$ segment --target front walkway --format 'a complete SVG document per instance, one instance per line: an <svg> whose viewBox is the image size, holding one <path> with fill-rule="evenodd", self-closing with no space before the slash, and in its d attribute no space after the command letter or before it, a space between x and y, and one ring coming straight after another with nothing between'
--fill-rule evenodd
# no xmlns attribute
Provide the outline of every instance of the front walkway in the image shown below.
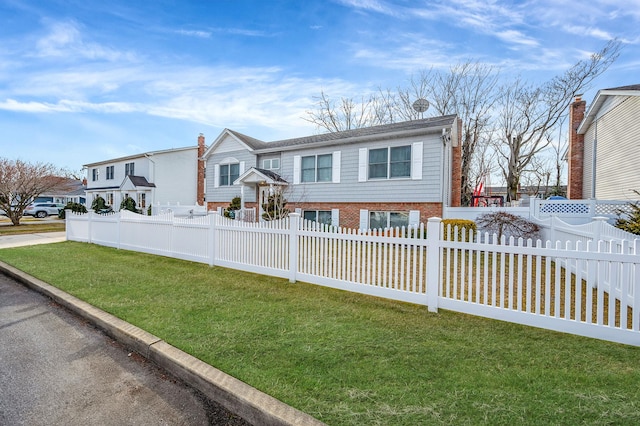
<svg viewBox="0 0 640 426"><path fill-rule="evenodd" d="M44 233L21 234L0 236L0 249L24 246L44 244L66 241L66 232L42 232Z"/></svg>

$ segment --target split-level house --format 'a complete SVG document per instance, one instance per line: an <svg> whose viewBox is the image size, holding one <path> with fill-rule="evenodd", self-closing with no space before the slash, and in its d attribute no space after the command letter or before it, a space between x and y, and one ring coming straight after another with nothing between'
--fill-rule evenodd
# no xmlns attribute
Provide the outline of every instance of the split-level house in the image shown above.
<svg viewBox="0 0 640 426"><path fill-rule="evenodd" d="M459 121L455 114L411 121L284 140L265 142L225 128L203 155L207 166L206 186L206 201L209 210L226 209L234 197L240 197L244 208L255 208L257 219L261 218L262 206L274 191L282 191L287 202L286 208L301 213L303 218L337 226L365 229L415 225L433 216L441 216L443 206L458 206L460 201L460 140Z"/></svg>
<svg viewBox="0 0 640 426"><path fill-rule="evenodd" d="M155 204L204 205L204 163L202 156L206 148L204 144L204 136L200 135L197 146L193 146L148 152L84 165L87 172L86 198L88 206L99 196L103 197L108 205L112 206L115 211L119 210L121 202L127 197L134 199L138 208L143 210Z"/></svg>
<svg viewBox="0 0 640 426"><path fill-rule="evenodd" d="M585 199L592 198L612 200L637 200L639 196L632 191L640 191L640 84L600 90L587 110L585 101L578 95L570 107L570 135L568 155L568 197L572 199Z"/></svg>

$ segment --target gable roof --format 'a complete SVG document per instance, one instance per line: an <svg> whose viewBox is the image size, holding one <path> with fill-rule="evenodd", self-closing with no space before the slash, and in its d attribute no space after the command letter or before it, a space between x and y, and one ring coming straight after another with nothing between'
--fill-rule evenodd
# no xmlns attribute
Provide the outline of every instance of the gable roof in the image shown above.
<svg viewBox="0 0 640 426"><path fill-rule="evenodd" d="M202 158L207 158L225 138L227 136L229 136L238 142L243 145L250 151L254 151L265 147L267 143L243 134L239 132L226 128L225 128L215 140L207 149L203 154Z"/></svg>
<svg viewBox="0 0 640 426"><path fill-rule="evenodd" d="M452 128L456 131L455 125L457 115L449 115L420 119L370 127L346 130L337 132L331 132L296 138L266 142L259 140L229 129L224 129L222 133L210 147L204 155L205 159L214 151L217 143L223 139L225 135L229 135L243 144L251 151L257 153L263 153L276 152L297 149L302 147L339 145L386 138L385 139L438 132L443 129Z"/></svg>
<svg viewBox="0 0 640 426"><path fill-rule="evenodd" d="M279 174L269 170L253 167L252 167L240 176L233 182L234 185L238 183L253 183L264 182L268 184L273 184L278 185L287 184L288 182L282 178Z"/></svg>
<svg viewBox="0 0 640 426"><path fill-rule="evenodd" d="M153 188L157 186L153 183L149 183L145 177L141 176L127 175L129 176L126 176L121 185L121 187L123 187L127 181L128 179L134 187L149 187Z"/></svg>
<svg viewBox="0 0 640 426"><path fill-rule="evenodd" d="M615 96L640 96L640 84L636 84L634 85L621 86L619 87L599 90L593 102L588 109L583 120L577 130L577 134L585 134L608 97Z"/></svg>
<svg viewBox="0 0 640 426"><path fill-rule="evenodd" d="M301 145L335 145L359 142L365 140L372 140L380 138L399 137L411 134L420 134L433 132L437 132L441 129L451 127L456 119L456 115L448 115L446 116L441 116L363 128L354 129L337 132L326 133L310 136L277 141L268 143L266 147L260 151L267 152L273 150L280 150L293 149L297 148Z"/></svg>
<svg viewBox="0 0 640 426"><path fill-rule="evenodd" d="M104 164L107 164L119 162L127 160L131 160L140 158L144 158L148 156L177 152L188 150L197 150L199 146L188 146L188 147L165 149L166 150L149 151L149 152L131 155L117 158L90 163L83 165L83 168L88 168Z"/></svg>

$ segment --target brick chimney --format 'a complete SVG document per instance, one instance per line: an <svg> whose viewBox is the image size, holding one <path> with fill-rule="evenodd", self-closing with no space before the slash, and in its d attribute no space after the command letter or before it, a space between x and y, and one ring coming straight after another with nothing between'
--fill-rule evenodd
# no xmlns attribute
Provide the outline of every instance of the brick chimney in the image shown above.
<svg viewBox="0 0 640 426"><path fill-rule="evenodd" d="M581 95L576 95L575 100L570 106L569 117L569 139L568 162L568 176L567 197L570 199L583 199L583 172L584 150L584 135L577 134L577 129L584 118L586 106L586 101L582 100Z"/></svg>
<svg viewBox="0 0 640 426"><path fill-rule="evenodd" d="M201 132L198 137L197 166L197 204L203 207L205 199L205 161L203 157L205 152L205 137Z"/></svg>

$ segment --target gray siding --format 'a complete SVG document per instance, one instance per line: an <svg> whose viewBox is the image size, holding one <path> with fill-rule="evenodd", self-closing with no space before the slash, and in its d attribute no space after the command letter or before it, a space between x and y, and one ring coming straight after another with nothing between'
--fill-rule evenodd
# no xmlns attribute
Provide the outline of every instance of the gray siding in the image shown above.
<svg viewBox="0 0 640 426"><path fill-rule="evenodd" d="M297 154L301 156L329 154L341 150L340 183L303 183L291 186L288 198L292 202L442 202L442 186L443 144L439 135L434 134L427 136L346 145L313 149L287 151L282 154L281 176L292 184L294 180L294 158ZM422 180L403 179L369 180L365 182L358 182L359 160L359 148L373 149L394 146L410 145L415 142L423 142Z"/></svg>
<svg viewBox="0 0 640 426"><path fill-rule="evenodd" d="M229 202L235 197L241 195L241 187L238 185L215 187L215 174L214 167L227 159L234 158L240 162L244 162L244 172L252 167L256 167L256 156L244 148L243 150L233 151L215 152L207 159L206 188L206 200L209 202ZM246 188L244 193L246 202L256 202L256 196L254 188Z"/></svg>

